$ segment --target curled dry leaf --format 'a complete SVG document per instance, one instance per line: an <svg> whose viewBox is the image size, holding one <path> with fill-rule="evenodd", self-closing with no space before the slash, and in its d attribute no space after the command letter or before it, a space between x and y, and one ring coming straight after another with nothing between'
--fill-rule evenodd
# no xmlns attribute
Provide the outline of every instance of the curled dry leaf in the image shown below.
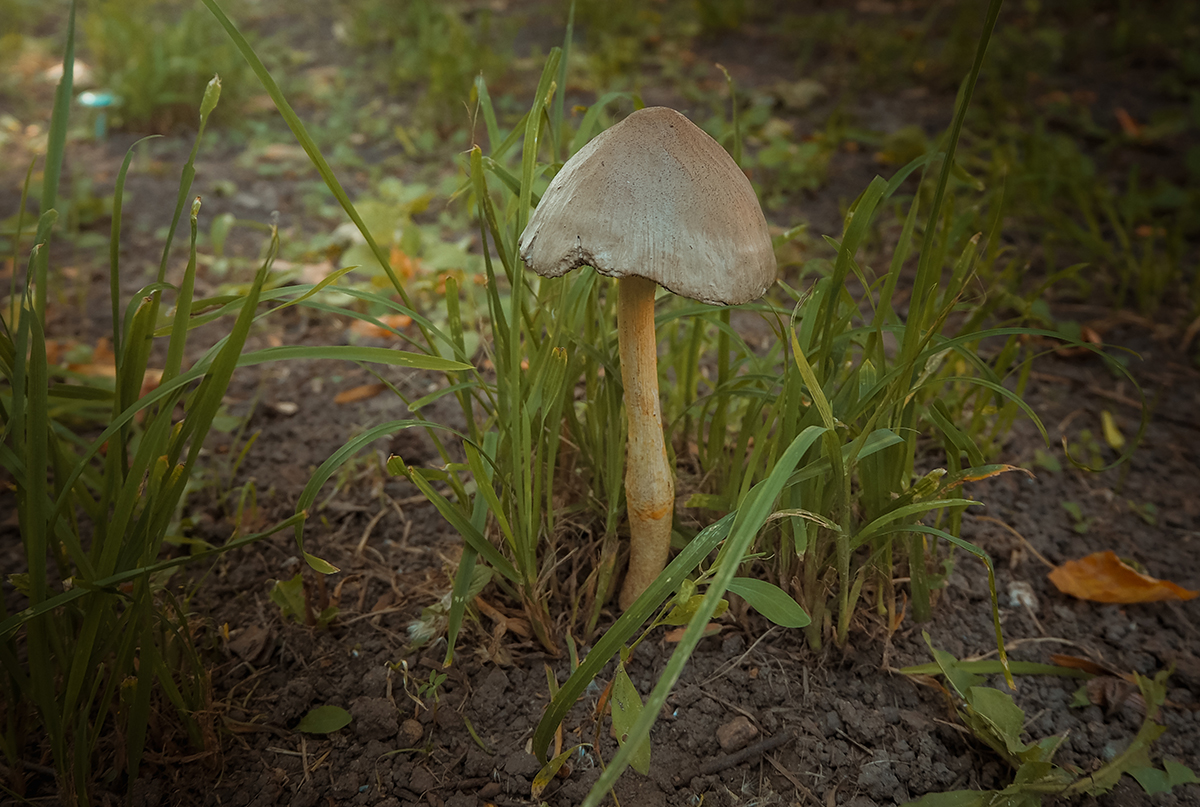
<svg viewBox="0 0 1200 807"><path fill-rule="evenodd" d="M1084 346L1068 346L1055 349L1055 354L1064 358L1074 358L1087 357L1093 355L1094 351ZM1085 325L1080 328L1079 341L1086 343L1099 346L1103 344L1102 336L1097 329L1089 325Z"/></svg>
<svg viewBox="0 0 1200 807"><path fill-rule="evenodd" d="M382 383L375 383L357 386L346 390L338 394L334 400L336 404L342 405L368 399L381 393L386 389L386 385Z"/></svg>
<svg viewBox="0 0 1200 807"><path fill-rule="evenodd" d="M663 637L664 641L668 643L677 643L681 641L686 630L686 625L666 632ZM727 626L715 623L709 623L705 628L704 633L704 637L710 637L718 634Z"/></svg>
<svg viewBox="0 0 1200 807"><path fill-rule="evenodd" d="M1123 133L1127 136L1133 139L1141 139L1144 129L1142 125L1136 121L1128 111L1121 107L1115 107L1114 114Z"/></svg>
<svg viewBox="0 0 1200 807"><path fill-rule="evenodd" d="M1109 550L1090 555L1079 560L1069 561L1049 573L1049 579L1062 592L1077 598L1099 602L1128 604L1172 600L1189 600L1199 596L1200 592L1187 590L1172 582L1160 580L1141 573L1121 561L1115 553Z"/></svg>
<svg viewBox="0 0 1200 807"><path fill-rule="evenodd" d="M386 327L377 326L372 323L357 319L350 327L350 332L361 337L388 339L397 338L395 331L403 330L412 324L412 318L403 314L391 314L381 316L377 319Z"/></svg>

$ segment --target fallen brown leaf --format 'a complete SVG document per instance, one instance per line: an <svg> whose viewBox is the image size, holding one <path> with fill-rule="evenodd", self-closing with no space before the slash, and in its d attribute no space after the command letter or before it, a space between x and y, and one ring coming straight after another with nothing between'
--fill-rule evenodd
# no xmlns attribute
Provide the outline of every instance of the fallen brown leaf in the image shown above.
<svg viewBox="0 0 1200 807"><path fill-rule="evenodd" d="M1140 138L1144 129L1124 108L1116 107L1114 113L1122 132L1129 137L1136 139Z"/></svg>
<svg viewBox="0 0 1200 807"><path fill-rule="evenodd" d="M663 639L669 643L677 643L682 640L687 625L665 632ZM714 636L720 633L726 626L714 623L709 623L705 628L704 633L704 637Z"/></svg>
<svg viewBox="0 0 1200 807"><path fill-rule="evenodd" d="M360 336L372 338L393 339L397 337L394 331L402 330L412 324L411 317L401 314L379 316L379 320L385 327L381 327L362 320L356 320L350 327L351 332Z"/></svg>
<svg viewBox="0 0 1200 807"><path fill-rule="evenodd" d="M368 399L381 393L386 389L386 385L382 383L375 383L356 386L344 391L335 396L334 402L339 405L343 405Z"/></svg>
<svg viewBox="0 0 1200 807"><path fill-rule="evenodd" d="M1080 670L1098 676L1119 676L1118 672L1098 662L1085 658L1071 655L1057 654L1052 654L1049 661L1055 665Z"/></svg>
<svg viewBox="0 0 1200 807"><path fill-rule="evenodd" d="M1094 351L1089 348L1081 346L1067 346L1055 349L1055 354L1064 358L1069 358L1084 357L1093 355ZM1102 344L1102 338L1099 332L1095 328L1085 325L1080 329L1080 341L1098 346Z"/></svg>
<svg viewBox="0 0 1200 807"><path fill-rule="evenodd" d="M1114 552L1108 550L1092 554L1079 560L1069 561L1049 573L1049 579L1062 592L1081 599L1107 603L1140 603L1170 600L1188 600L1200 596L1200 592L1187 590L1169 581L1160 580L1140 573L1120 560Z"/></svg>

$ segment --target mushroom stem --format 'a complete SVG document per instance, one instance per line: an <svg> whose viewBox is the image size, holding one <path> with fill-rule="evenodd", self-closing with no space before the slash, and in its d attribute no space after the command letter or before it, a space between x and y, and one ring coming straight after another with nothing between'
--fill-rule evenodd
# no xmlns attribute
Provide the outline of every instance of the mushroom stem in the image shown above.
<svg viewBox="0 0 1200 807"><path fill-rule="evenodd" d="M631 539L630 561L619 600L622 610L629 607L663 570L669 552L674 500L673 473L668 461L661 418L657 371L657 351L654 317L655 282L638 276L628 276L618 279L618 335L624 396L628 420L628 444L625 480Z"/></svg>

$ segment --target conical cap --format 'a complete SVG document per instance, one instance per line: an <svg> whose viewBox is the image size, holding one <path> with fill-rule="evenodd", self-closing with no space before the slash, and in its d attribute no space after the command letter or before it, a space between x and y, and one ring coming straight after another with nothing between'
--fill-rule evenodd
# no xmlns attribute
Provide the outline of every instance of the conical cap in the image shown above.
<svg viewBox="0 0 1200 807"><path fill-rule="evenodd" d="M748 179L721 145L679 113L662 106L639 110L593 139L566 163L545 192L520 239L520 254L528 267L542 276L557 277L586 264L613 278L634 275L650 279L678 294L711 304L740 304L760 297L775 279L776 263L765 218Z"/></svg>

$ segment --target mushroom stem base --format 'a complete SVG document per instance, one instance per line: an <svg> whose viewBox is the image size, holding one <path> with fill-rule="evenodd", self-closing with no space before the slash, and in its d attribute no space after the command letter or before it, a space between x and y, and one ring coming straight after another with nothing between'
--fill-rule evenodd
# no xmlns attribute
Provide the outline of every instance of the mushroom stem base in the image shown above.
<svg viewBox="0 0 1200 807"><path fill-rule="evenodd" d="M619 600L623 611L636 600L663 570L669 553L674 501L673 473L668 460L662 426L657 375L657 344L654 321L654 296L658 284L640 277L628 276L618 280L618 334L625 405L628 419L628 443L625 480L631 540L630 562Z"/></svg>

